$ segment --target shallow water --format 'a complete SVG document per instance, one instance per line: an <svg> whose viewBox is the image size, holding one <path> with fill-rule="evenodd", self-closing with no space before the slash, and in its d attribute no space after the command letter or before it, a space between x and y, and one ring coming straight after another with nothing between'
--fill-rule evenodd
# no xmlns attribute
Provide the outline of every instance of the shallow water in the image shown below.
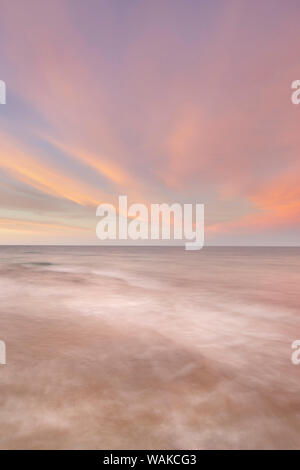
<svg viewBox="0 0 300 470"><path fill-rule="evenodd" d="M291 363L291 343L300 337L300 248L205 248L198 252L187 252L180 248L31 247L0 247L0 339L7 343L7 365L0 365L0 448L16 449L195 449L300 448L300 367Z"/></svg>

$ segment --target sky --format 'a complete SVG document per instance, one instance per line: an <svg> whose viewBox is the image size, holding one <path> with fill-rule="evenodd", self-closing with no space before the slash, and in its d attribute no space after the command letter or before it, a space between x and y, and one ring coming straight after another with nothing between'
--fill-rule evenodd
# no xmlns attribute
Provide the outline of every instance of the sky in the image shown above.
<svg viewBox="0 0 300 470"><path fill-rule="evenodd" d="M127 195L129 201L147 204L162 202L201 203L205 205L205 240L212 245L300 245L300 107L291 103L291 83L300 78L299 41L300 1L159 0L0 0L0 79L5 81L7 89L6 105L0 105L0 244L96 244L96 207L102 203L116 203L118 195Z"/></svg>

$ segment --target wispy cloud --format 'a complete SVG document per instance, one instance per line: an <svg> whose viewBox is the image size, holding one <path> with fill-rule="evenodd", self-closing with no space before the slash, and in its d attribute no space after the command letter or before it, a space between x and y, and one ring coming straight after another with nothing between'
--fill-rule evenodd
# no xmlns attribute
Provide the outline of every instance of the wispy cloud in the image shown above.
<svg viewBox="0 0 300 470"><path fill-rule="evenodd" d="M299 64L297 48L300 7L292 1L287 9L280 1L273 2L271 11L266 2L190 2L189 6L177 0L162 2L85 2L64 0L45 3L34 0L9 2L1 0L1 16L0 71L8 86L7 104L0 109L0 185L3 213L12 210L22 212L22 221L34 217L30 230L37 233L41 212L46 217L56 217L60 227L62 213L67 225L72 225L75 217L87 221L92 233L96 221L91 209L100 203L114 200L118 194L127 194L133 202L178 201L196 200L206 204L208 241L216 243L241 241L247 243L265 243L275 238L281 244L299 235L299 163L300 139L298 129L300 107L292 106L290 99L290 82L298 78ZM80 240L80 228L63 238L51 224L46 230L59 240ZM7 243L4 227L11 231L12 223L2 217L0 242ZM26 227L16 223L16 240L22 243Z"/></svg>

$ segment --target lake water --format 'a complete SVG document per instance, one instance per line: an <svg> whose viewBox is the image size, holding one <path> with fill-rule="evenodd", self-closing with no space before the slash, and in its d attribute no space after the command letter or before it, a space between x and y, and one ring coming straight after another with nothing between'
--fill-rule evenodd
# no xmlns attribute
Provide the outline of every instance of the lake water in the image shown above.
<svg viewBox="0 0 300 470"><path fill-rule="evenodd" d="M205 248L200 251L187 252L182 248L140 248L1 246L0 251L0 339L6 342L8 364L0 366L0 449L239 449L265 449L300 448L300 367L291 363L291 343L300 337L300 248Z"/></svg>

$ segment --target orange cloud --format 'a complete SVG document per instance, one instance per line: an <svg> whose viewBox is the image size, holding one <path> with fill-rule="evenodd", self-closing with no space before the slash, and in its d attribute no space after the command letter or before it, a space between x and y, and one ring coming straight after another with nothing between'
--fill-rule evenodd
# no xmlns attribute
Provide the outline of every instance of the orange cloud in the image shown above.
<svg viewBox="0 0 300 470"><path fill-rule="evenodd" d="M15 178L43 192L54 196L72 201L81 205L91 205L96 206L104 199L108 196L99 190L97 190L75 178L73 175L68 175L46 165L41 156L33 155L32 151L23 149L19 150L18 143L4 135L1 135L2 146L0 150L0 165Z"/></svg>

